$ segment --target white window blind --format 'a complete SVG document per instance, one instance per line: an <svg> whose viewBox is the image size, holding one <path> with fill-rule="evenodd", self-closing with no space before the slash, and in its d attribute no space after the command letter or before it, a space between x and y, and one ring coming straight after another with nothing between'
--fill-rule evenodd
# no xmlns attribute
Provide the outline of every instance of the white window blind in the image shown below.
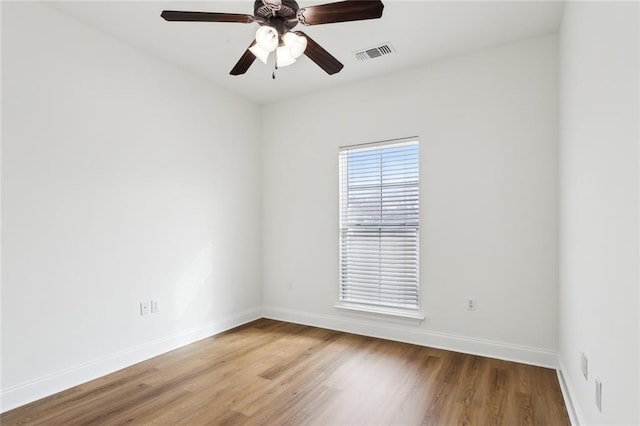
<svg viewBox="0 0 640 426"><path fill-rule="evenodd" d="M416 139L405 140L341 148L339 153L340 171L340 299L343 303L412 310L419 309L418 253L419 225L419 145Z"/></svg>

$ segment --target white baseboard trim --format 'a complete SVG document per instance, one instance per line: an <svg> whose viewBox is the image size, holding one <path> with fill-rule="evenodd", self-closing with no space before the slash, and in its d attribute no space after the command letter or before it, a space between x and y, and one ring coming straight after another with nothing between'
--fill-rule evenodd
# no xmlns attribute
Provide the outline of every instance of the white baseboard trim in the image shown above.
<svg viewBox="0 0 640 426"><path fill-rule="evenodd" d="M260 318L262 311L258 308L238 313L225 318L213 321L203 326L182 331L178 333L151 341L131 348L60 371L39 378L7 389L3 389L0 395L0 412L5 412L23 405L114 372L186 345L222 332Z"/></svg>
<svg viewBox="0 0 640 426"><path fill-rule="evenodd" d="M252 309L210 323L204 326L187 330L112 354L3 390L0 394L0 412L4 412L114 372L186 345L263 317L385 339L517 362L556 369L558 365L558 359L555 352L543 349L416 329L411 328L401 323L377 324L348 316L336 315L324 315L273 307L265 307L261 309ZM577 413L571 399L570 388L558 372L563 394L573 425L581 424L578 412L577 416L578 423L574 422Z"/></svg>
<svg viewBox="0 0 640 426"><path fill-rule="evenodd" d="M444 333L426 331L397 324L382 324L367 322L349 316L315 314L276 307L263 307L262 317L313 326L362 335L465 353L557 369L557 359L555 351L482 339L472 338Z"/></svg>
<svg viewBox="0 0 640 426"><path fill-rule="evenodd" d="M559 355L557 361L558 365L557 374L562 394L572 426L578 426L586 424L577 404L574 403L575 399L573 395L576 394L571 390L573 389L564 372L567 371L561 357Z"/></svg>

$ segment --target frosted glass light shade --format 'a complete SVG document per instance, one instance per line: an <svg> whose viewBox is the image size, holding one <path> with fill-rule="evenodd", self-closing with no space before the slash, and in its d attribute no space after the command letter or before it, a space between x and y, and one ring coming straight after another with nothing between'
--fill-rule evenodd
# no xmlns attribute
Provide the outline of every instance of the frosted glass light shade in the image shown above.
<svg viewBox="0 0 640 426"><path fill-rule="evenodd" d="M272 27L265 25L260 26L256 32L255 39L257 44L264 50L268 52L272 52L278 47L279 43L279 36L277 31Z"/></svg>
<svg viewBox="0 0 640 426"><path fill-rule="evenodd" d="M307 46L307 39L291 32L287 32L284 36L283 39L285 46L289 49L289 54L295 59L299 58L304 52Z"/></svg>
<svg viewBox="0 0 640 426"><path fill-rule="evenodd" d="M268 57L270 53L269 51L265 50L262 48L257 44L256 44L249 48L249 51L258 59L265 64L267 64Z"/></svg>
<svg viewBox="0 0 640 426"><path fill-rule="evenodd" d="M292 64L296 62L296 60L290 53L288 47L284 46L279 46L276 51L276 57L277 67L285 67Z"/></svg>

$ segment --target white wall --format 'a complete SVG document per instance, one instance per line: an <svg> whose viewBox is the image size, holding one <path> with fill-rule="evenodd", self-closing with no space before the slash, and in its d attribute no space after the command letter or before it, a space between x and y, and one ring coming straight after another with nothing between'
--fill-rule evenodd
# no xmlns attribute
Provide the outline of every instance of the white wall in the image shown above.
<svg viewBox="0 0 640 426"><path fill-rule="evenodd" d="M264 135L263 195L264 215L264 300L268 316L403 340L554 366L557 346L557 38L545 36L447 60L432 65L264 107ZM419 325L383 322L369 316L353 315L336 310L338 275L338 146L416 135L421 140L421 270L422 312L427 318ZM472 312L465 310L465 298L477 298L478 309Z"/></svg>
<svg viewBox="0 0 640 426"><path fill-rule="evenodd" d="M639 79L640 71L638 64L640 48L639 18L640 8L638 2L567 2L563 18L560 40L560 87L560 147L561 236L560 265L560 343L559 354L563 375L571 392L578 416L583 424L640 424L639 340L638 291L639 280L638 221L640 212L638 206L639 176L638 171ZM603 386L603 412L598 412L595 405L595 377L601 378ZM589 379L585 381L580 372L580 352L585 352L589 360Z"/></svg>
<svg viewBox="0 0 640 426"><path fill-rule="evenodd" d="M262 300L261 277L260 113L257 107L225 91L213 87L39 4L2 2L2 264L2 386L3 410L258 316ZM159 298L161 312L141 318L138 301Z"/></svg>

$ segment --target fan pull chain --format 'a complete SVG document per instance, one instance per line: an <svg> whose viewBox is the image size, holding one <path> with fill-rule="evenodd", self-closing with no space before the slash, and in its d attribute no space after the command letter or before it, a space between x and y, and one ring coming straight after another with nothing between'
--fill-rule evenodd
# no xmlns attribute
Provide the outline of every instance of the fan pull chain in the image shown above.
<svg viewBox="0 0 640 426"><path fill-rule="evenodd" d="M276 71L278 70L277 61L274 66L274 71L272 73L272 79L274 79L275 81L276 75Z"/></svg>

